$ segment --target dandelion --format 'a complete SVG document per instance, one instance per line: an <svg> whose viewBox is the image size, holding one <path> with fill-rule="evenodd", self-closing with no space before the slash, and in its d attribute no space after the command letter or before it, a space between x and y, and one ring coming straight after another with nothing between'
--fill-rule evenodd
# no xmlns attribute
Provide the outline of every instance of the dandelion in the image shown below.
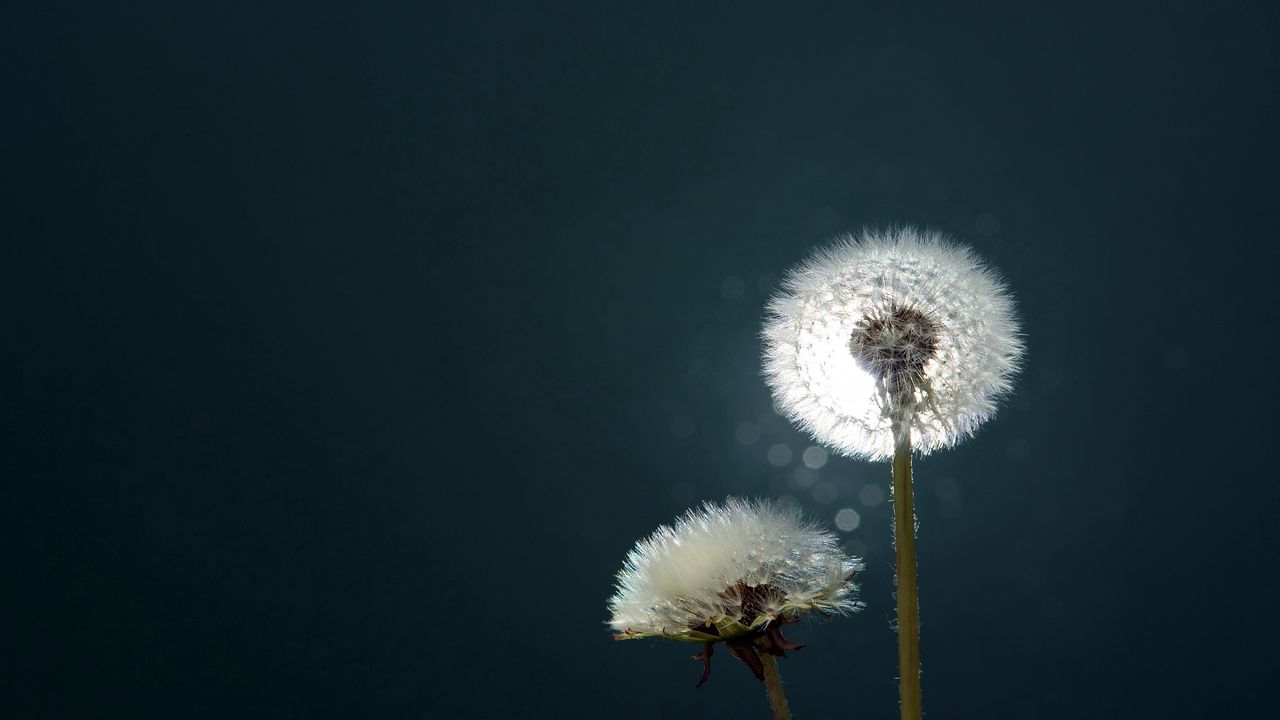
<svg viewBox="0 0 1280 720"><path fill-rule="evenodd" d="M766 685L775 717L789 717L774 657L786 657L786 651L803 647L784 638L781 627L798 621L800 613L812 611L827 615L851 612L860 608L852 576L863 567L858 559L845 555L834 535L806 522L798 510L789 510L769 501L753 501L730 498L723 504L708 503L681 516L672 526L662 526L631 549L616 580L616 591L609 604L616 639L662 637L704 645L696 658L704 663L698 687L709 678L714 645L721 642Z"/></svg>
<svg viewBox="0 0 1280 720"><path fill-rule="evenodd" d="M1023 351L1010 297L1002 282L965 247L952 244L936 233L904 228L851 235L813 254L785 277L782 291L771 300L763 331L765 377L782 412L817 440L846 455L893 460L900 673L903 718L920 718L918 603L916 597L915 526L911 489L911 454L947 448L974 434L994 413L1000 400L1010 391Z"/></svg>
<svg viewBox="0 0 1280 720"><path fill-rule="evenodd" d="M893 456L896 430L910 433L915 449L923 454L951 446L974 433L994 413L998 402L1008 392L1022 352L1011 300L1002 283L967 248L946 242L939 234L906 228L847 237L813 254L785 278L782 292L772 298L764 328L766 377L785 415L820 441L842 453L877 460Z"/></svg>

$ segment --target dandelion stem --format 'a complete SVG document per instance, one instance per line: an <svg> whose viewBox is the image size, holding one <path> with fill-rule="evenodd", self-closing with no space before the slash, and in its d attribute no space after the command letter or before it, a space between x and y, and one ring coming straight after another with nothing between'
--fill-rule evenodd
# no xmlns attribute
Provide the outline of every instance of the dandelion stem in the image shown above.
<svg viewBox="0 0 1280 720"><path fill-rule="evenodd" d="M900 720L920 720L922 713L919 640L919 614L915 541L916 524L913 503L911 459L912 452L909 429L904 428L896 434L895 452L893 462L893 494L896 561L898 638L900 693Z"/></svg>
<svg viewBox="0 0 1280 720"><path fill-rule="evenodd" d="M767 691L768 698L774 720L791 720L790 710L785 696L783 686L774 656L767 653L759 653L763 667L764 681Z"/></svg>

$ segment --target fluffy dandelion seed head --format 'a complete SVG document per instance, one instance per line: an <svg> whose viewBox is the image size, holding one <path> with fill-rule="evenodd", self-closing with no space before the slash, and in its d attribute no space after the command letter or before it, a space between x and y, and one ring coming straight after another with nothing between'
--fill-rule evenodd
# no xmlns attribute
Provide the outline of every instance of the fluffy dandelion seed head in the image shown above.
<svg viewBox="0 0 1280 720"><path fill-rule="evenodd" d="M752 501L730 498L723 504L709 503L680 517L672 526L660 526L652 535L638 542L616 578L616 591L609 604L612 616L609 623L620 639L659 636L700 643L728 640L758 632L775 620L789 619L800 612L814 610L830 613L850 612L860 607L851 576L862 567L859 560L844 553L835 535L805 522L799 510L786 509L770 501Z"/></svg>
<svg viewBox="0 0 1280 720"><path fill-rule="evenodd" d="M1011 298L1002 282L966 248L950 243L938 233L900 228L845 237L813 254L788 274L779 293L772 298L764 330L764 371L780 410L819 441L845 454L880 459L892 456L896 434L909 430L914 449L924 453L951 446L969 436L995 412L998 402L1009 391L1023 352Z"/></svg>

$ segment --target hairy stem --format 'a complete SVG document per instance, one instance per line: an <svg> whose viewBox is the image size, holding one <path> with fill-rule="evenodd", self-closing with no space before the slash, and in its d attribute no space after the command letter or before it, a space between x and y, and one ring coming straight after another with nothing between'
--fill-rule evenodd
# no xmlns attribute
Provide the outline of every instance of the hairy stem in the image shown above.
<svg viewBox="0 0 1280 720"><path fill-rule="evenodd" d="M893 492L896 565L898 637L900 692L900 720L920 720L922 713L919 640L919 613L915 540L916 525L913 502L910 429L903 428L896 436L895 452L893 462Z"/></svg>
<svg viewBox="0 0 1280 720"><path fill-rule="evenodd" d="M774 720L790 720L791 716L774 655L766 653L759 653L763 667L764 681Z"/></svg>

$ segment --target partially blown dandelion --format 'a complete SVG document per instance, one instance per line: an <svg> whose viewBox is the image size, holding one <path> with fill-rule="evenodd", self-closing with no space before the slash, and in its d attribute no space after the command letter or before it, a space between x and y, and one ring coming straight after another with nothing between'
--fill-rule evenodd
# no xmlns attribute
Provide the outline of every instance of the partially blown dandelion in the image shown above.
<svg viewBox="0 0 1280 720"><path fill-rule="evenodd" d="M629 553L616 581L616 592L609 603L616 639L664 637L705 646L696 658L704 662L699 687L708 679L714 644L724 642L730 653L747 664L758 679L766 682L776 717L788 717L774 658L801 647L782 637L781 626L797 621L799 614L810 610L827 614L850 612L859 608L852 577L862 567L859 560L844 554L835 536L804 521L798 510L787 510L772 502L729 499L723 505L711 503L686 513L671 526L661 526Z"/></svg>
<svg viewBox="0 0 1280 720"><path fill-rule="evenodd" d="M914 510L911 483L912 449L924 453L951 446L974 433L994 412L998 401L1009 391L1023 352L1010 298L1003 284L966 248L951 244L935 233L903 228L848 237L813 254L786 277L782 291L771 300L764 328L764 373L782 412L820 441L843 453L875 459L893 458L894 531L897 564L899 654L902 719L918 720L921 716Z"/></svg>

